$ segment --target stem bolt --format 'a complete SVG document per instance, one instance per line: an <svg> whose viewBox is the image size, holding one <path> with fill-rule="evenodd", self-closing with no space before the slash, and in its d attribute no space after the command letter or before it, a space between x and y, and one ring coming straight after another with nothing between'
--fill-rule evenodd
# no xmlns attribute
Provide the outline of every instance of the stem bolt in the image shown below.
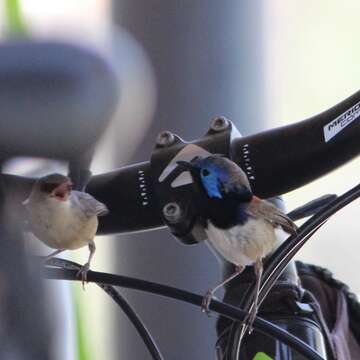
<svg viewBox="0 0 360 360"><path fill-rule="evenodd" d="M219 132L223 131L228 128L229 124L229 120L224 117L220 116L222 117L217 117L212 120L211 123L210 128L214 131Z"/></svg>
<svg viewBox="0 0 360 360"><path fill-rule="evenodd" d="M169 146L175 141L175 138L173 134L169 131L163 131L158 134L156 142L158 146L164 147Z"/></svg>
<svg viewBox="0 0 360 360"><path fill-rule="evenodd" d="M179 222L182 216L182 211L179 205L175 202L170 202L163 207L163 214L167 221L171 223L175 223Z"/></svg>

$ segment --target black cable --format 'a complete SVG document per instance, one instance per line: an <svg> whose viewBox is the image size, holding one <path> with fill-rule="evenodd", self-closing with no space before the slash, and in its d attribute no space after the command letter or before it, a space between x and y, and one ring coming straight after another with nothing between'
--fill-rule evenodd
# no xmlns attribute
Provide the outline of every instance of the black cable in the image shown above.
<svg viewBox="0 0 360 360"><path fill-rule="evenodd" d="M273 254L265 265L259 295L258 305L259 307L283 271L296 254L304 245L311 236L335 213L356 199L360 196L360 184L359 184L332 201L321 210L314 215L299 228L296 234L289 237ZM238 327L233 326L229 336L229 346L232 347L236 345L238 347L237 354L239 351L239 340L242 334L246 335L246 330L247 326L245 324L245 328L241 331ZM253 301L255 294L255 281L250 286L250 292L247 301L244 306L244 310L248 313L253 305Z"/></svg>
<svg viewBox="0 0 360 360"><path fill-rule="evenodd" d="M172 287L138 279L112 274L89 271L87 278L89 282L93 282L134 289L152 293L186 302L200 307L203 299L202 295L195 294L187 291ZM254 328L260 332L267 335L280 340L310 360L325 360L308 345L301 340L295 337L286 331L274 325L267 321L257 317L254 322ZM245 320L246 312L235 307L215 300L213 300L210 305L211 310L223 316L240 321ZM76 271L50 268L45 268L44 273L45 277L49 279L68 280L80 280L77 276Z"/></svg>
<svg viewBox="0 0 360 360"><path fill-rule="evenodd" d="M295 221L314 215L325 208L326 205L333 201L337 198L337 195L333 194L326 194L307 203L303 205L298 207L287 214L288 217L294 221Z"/></svg>
<svg viewBox="0 0 360 360"><path fill-rule="evenodd" d="M152 337L150 333L138 315L132 308L124 297L112 286L108 284L100 283L96 282L96 284L108 294L119 306L126 315L137 331L151 355L154 360L162 360L164 359L161 353ZM60 267L58 268L65 269L74 270L78 271L81 267L81 265L71 261L58 258L52 258L46 261L46 265Z"/></svg>
<svg viewBox="0 0 360 360"><path fill-rule="evenodd" d="M261 290L262 295L259 299L260 303L262 302L269 291L290 261L314 233L335 213L356 199L360 196L360 184L359 184L336 199L326 206L323 210L312 217L299 228L297 234L293 235L278 248L271 257L266 267L265 267ZM253 289L251 297L255 294Z"/></svg>

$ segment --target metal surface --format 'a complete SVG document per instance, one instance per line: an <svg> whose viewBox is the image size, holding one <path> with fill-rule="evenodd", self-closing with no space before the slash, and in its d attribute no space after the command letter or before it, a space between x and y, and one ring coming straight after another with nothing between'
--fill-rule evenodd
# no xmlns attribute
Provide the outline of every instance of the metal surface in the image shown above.
<svg viewBox="0 0 360 360"><path fill-rule="evenodd" d="M218 118L214 118L211 122L211 126L210 124L211 129L218 132L218 131L222 131L226 129L229 125L229 121L224 117L216 117Z"/></svg>
<svg viewBox="0 0 360 360"><path fill-rule="evenodd" d="M157 138L156 143L159 146L168 146L172 144L175 140L175 138L173 134L169 131L164 131L160 133Z"/></svg>
<svg viewBox="0 0 360 360"><path fill-rule="evenodd" d="M182 211L180 207L177 203L173 202L166 204L163 209L163 214L166 219L171 223L175 223L179 222L182 216Z"/></svg>

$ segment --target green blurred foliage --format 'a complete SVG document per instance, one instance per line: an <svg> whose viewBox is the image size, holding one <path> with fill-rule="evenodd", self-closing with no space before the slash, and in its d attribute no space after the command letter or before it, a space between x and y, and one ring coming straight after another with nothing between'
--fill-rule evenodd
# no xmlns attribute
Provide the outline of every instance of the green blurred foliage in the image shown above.
<svg viewBox="0 0 360 360"><path fill-rule="evenodd" d="M260 352L256 354L253 360L272 360L274 359L270 357L266 354L262 352Z"/></svg>
<svg viewBox="0 0 360 360"><path fill-rule="evenodd" d="M26 25L21 12L20 0L6 0L4 5L5 9L5 17L7 25L7 35L11 37L25 37L28 33Z"/></svg>
<svg viewBox="0 0 360 360"><path fill-rule="evenodd" d="M73 293L73 297L75 304L75 315L77 342L78 360L90 360L91 358L90 351L87 340L88 338L86 334L86 328L83 319L83 313L81 310L80 300L77 292L78 290L73 288L72 295Z"/></svg>

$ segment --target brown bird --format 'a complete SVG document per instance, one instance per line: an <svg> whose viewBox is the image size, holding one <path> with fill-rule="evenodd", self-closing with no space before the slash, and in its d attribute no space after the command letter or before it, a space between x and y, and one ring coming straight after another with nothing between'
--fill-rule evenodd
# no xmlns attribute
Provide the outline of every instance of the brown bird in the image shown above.
<svg viewBox="0 0 360 360"><path fill-rule="evenodd" d="M107 206L98 201L88 193L72 190L72 182L68 177L60 174L51 174L38 179L34 184L29 197L23 203L27 209L30 228L33 233L37 238L50 247L57 250L50 254L47 258L48 259L60 253L65 250L74 250L88 245L90 252L88 260L79 271L78 275L81 275L83 284L87 279L87 273L90 267L90 263L96 249L94 241L98 226L98 216L106 215L108 212Z"/></svg>
<svg viewBox="0 0 360 360"><path fill-rule="evenodd" d="M179 161L177 165L190 172L196 189L196 205L202 220L207 237L207 242L211 249L222 259L234 264L236 268L235 273L213 288L208 291L203 300L202 310L208 313L211 300L216 291L242 272L246 266L253 265L256 277L256 296L254 300L254 306L246 321L250 329L257 313L258 296L263 268L262 259L275 250L289 235L296 232L296 225L280 210L269 202L256 197L252 192L247 176L237 164L227 158L217 155L213 155L205 158L198 157L190 162Z"/></svg>

